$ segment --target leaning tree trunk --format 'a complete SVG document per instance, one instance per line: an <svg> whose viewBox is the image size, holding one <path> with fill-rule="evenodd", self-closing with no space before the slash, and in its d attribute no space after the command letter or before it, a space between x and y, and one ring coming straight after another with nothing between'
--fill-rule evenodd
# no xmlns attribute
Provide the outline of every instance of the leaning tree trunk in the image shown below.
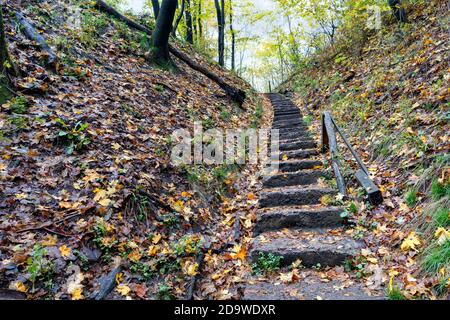
<svg viewBox="0 0 450 320"><path fill-rule="evenodd" d="M175 37L176 37L176 32L183 16L184 15L185 7L185 0L182 0L181 8L178 16L172 30L172 36Z"/></svg>
<svg viewBox="0 0 450 320"><path fill-rule="evenodd" d="M152 52L151 57L152 61L158 64L167 66L173 64L169 52L169 37L172 29L172 25L175 15L177 4L177 0L163 0L158 17L155 30L153 33L151 40L152 48Z"/></svg>
<svg viewBox="0 0 450 320"><path fill-rule="evenodd" d="M191 44L193 44L193 25L192 18L191 5L190 0L186 0L186 10L185 14L186 20L186 25L187 29L186 34L186 41Z"/></svg>
<svg viewBox="0 0 450 320"><path fill-rule="evenodd" d="M229 7L230 13L230 22L231 42L231 66L233 71L235 71L235 60L236 40L236 35L233 26L233 7L232 0L229 0L230 9Z"/></svg>
<svg viewBox="0 0 450 320"><path fill-rule="evenodd" d="M185 63L194 70L198 71L216 83L229 95L232 100L236 102L241 106L245 101L246 97L246 93L242 90L234 87L230 85L223 79L219 76L211 72L208 68L204 67L188 56L180 50L174 47L169 44L169 51L175 56ZM145 26L139 24L123 15L102 0L96 0L96 8L101 11L108 14L113 17L125 23L131 28L145 33L150 36L152 36L153 32Z"/></svg>
<svg viewBox="0 0 450 320"><path fill-rule="evenodd" d="M406 11L403 6L401 0L388 0L388 2L393 11L394 15L399 23L408 23Z"/></svg>
<svg viewBox="0 0 450 320"><path fill-rule="evenodd" d="M5 35L3 17L3 7L0 2L0 104L2 104L8 100L11 96L11 82L10 77L18 74L8 52L8 48Z"/></svg>
<svg viewBox="0 0 450 320"><path fill-rule="evenodd" d="M158 18L160 10L160 7L159 0L152 0L152 6L154 14L155 20Z"/></svg>
<svg viewBox="0 0 450 320"><path fill-rule="evenodd" d="M217 16L218 28L218 47L219 65L223 67L224 67L225 63L225 55L224 57L225 49L225 23L224 19L225 15L225 8L224 1L226 0L221 0L221 4L219 4L219 0L215 0L215 4Z"/></svg>

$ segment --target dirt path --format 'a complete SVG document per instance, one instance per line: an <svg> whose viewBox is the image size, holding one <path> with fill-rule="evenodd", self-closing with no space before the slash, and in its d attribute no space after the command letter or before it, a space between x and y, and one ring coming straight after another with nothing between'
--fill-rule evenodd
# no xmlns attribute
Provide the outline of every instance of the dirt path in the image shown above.
<svg viewBox="0 0 450 320"><path fill-rule="evenodd" d="M316 142L310 137L307 126L303 121L300 111L292 102L277 94L268 95L274 108L273 129L280 129L280 156L279 171L263 177L263 189L260 195L260 207L254 233L253 247L250 255L253 262L257 262L261 256L281 256L281 267L285 269L284 279L269 276L259 277L255 276L248 280L243 290L243 299L370 299L375 297L369 295L360 283L344 272L342 267L347 260L352 258L364 248L364 243L353 239L351 235L345 232L344 220L340 217L343 209L339 207L321 205L321 198L328 195L334 198L338 191L319 184L318 179L323 175L322 166ZM294 264L301 259L301 269Z"/></svg>

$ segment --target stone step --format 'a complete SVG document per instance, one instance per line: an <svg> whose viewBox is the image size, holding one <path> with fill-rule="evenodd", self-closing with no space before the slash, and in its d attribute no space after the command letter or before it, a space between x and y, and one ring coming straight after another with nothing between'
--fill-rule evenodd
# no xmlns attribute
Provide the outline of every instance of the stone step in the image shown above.
<svg viewBox="0 0 450 320"><path fill-rule="evenodd" d="M318 275L312 274L308 274L303 278L297 282L287 284L279 282L275 283L264 281L251 281L242 288L243 293L242 300L278 300L315 300L319 299L328 300L380 300L384 299L383 293L379 292L374 294L365 289L363 284L353 282L349 285L347 278L343 279L333 279L323 283L323 279Z"/></svg>
<svg viewBox="0 0 450 320"><path fill-rule="evenodd" d="M295 142L284 143L286 142L280 142L280 150L283 151L289 151L301 149L312 149L317 148L317 143L313 140L299 140Z"/></svg>
<svg viewBox="0 0 450 320"><path fill-rule="evenodd" d="M281 137L277 137L279 138L273 140L281 144L286 143L292 143L304 141L315 141L308 132L301 132L302 135L299 137L289 137L285 138Z"/></svg>
<svg viewBox="0 0 450 320"><path fill-rule="evenodd" d="M285 160L292 159L303 159L308 158L314 156L316 156L320 153L316 150L318 149L305 149L301 150L296 150L282 151L279 159L283 159L285 155L288 158Z"/></svg>
<svg viewBox="0 0 450 320"><path fill-rule="evenodd" d="M303 122L302 118L297 115L294 115L290 117L276 118L273 121L273 125L277 125L285 123L299 123Z"/></svg>
<svg viewBox="0 0 450 320"><path fill-rule="evenodd" d="M272 125L272 129L278 129L282 130L286 129L290 129L290 128L298 130L307 131L308 129L308 127L301 121L297 121L295 122L291 122L277 123Z"/></svg>
<svg viewBox="0 0 450 320"><path fill-rule="evenodd" d="M308 135L305 135L299 138L295 138L279 139L275 139L272 141L277 142L281 145L285 144L289 144L303 142L316 142L312 137Z"/></svg>
<svg viewBox="0 0 450 320"><path fill-rule="evenodd" d="M272 254L277 256L281 256L281 266L287 266L298 260L302 260L302 266L309 268L320 264L321 267L332 267L344 264L347 259L350 259L358 254L364 246L363 242L354 240L345 235L344 230L337 230L317 229L304 231L300 230L289 230L285 229L281 232L269 232L261 234L255 238L253 244L250 256L253 262L257 262L260 254ZM342 231L342 234L337 235L331 231Z"/></svg>
<svg viewBox="0 0 450 320"><path fill-rule="evenodd" d="M301 115L291 115L289 116L275 117L273 120L273 124L277 124L285 122L287 123L292 122L299 122L304 120L299 116Z"/></svg>
<svg viewBox="0 0 450 320"><path fill-rule="evenodd" d="M300 110L292 108L288 109L287 108L285 109L274 110L274 116L277 117L282 116L286 116L299 115L300 117L301 113Z"/></svg>
<svg viewBox="0 0 450 320"><path fill-rule="evenodd" d="M322 197L326 195L334 196L337 194L337 190L325 188L319 188L312 186L308 187L291 189L285 188L282 190L269 190L260 192L260 197L259 204L260 208L271 208L281 206L292 206L299 205L297 206L319 204Z"/></svg>
<svg viewBox="0 0 450 320"><path fill-rule="evenodd" d="M341 226L344 224L344 219L340 217L344 209L335 207L309 206L311 207L293 208L275 208L265 211L260 210L257 219L253 233L255 236L265 232L284 229L285 228L295 229L306 228L331 228Z"/></svg>
<svg viewBox="0 0 450 320"><path fill-rule="evenodd" d="M274 111L274 117L273 121L275 121L279 119L288 119L296 117L297 118L303 118L301 113L297 110L293 110L285 109L287 110L282 110Z"/></svg>
<svg viewBox="0 0 450 320"><path fill-rule="evenodd" d="M301 171L293 173L284 173L272 175L267 176L263 177L263 188L276 188L289 186L304 185L311 185L317 183L317 181L323 174L323 172L318 170L312 170L308 171Z"/></svg>
<svg viewBox="0 0 450 320"><path fill-rule="evenodd" d="M282 172L296 172L302 170L309 169L313 169L323 165L321 161L317 160L293 160L289 161L282 161L278 163L279 171Z"/></svg>

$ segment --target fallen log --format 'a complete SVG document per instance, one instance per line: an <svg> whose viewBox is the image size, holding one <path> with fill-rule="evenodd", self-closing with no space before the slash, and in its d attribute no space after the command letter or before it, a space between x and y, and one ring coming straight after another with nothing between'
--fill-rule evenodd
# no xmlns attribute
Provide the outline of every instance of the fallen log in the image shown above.
<svg viewBox="0 0 450 320"><path fill-rule="evenodd" d="M243 90L236 88L232 86L227 83L217 75L213 73L190 58L186 54L181 51L170 45L169 44L169 49L170 53L187 64L191 68L201 73L207 77L211 80L217 83L227 94L232 100L236 102L241 106L244 102L246 98L246 94ZM118 11L101 0L97 0L95 6L98 10L103 12L123 22L129 26L129 27L147 34L150 36L152 35L152 31L146 27L139 24L118 12Z"/></svg>
<svg viewBox="0 0 450 320"><path fill-rule="evenodd" d="M121 266L117 266L109 273L99 279L99 286L100 286L99 290L93 293L90 298L94 300L103 300L114 288L116 284L116 276L121 272L122 268Z"/></svg>
<svg viewBox="0 0 450 320"><path fill-rule="evenodd" d="M20 12L16 12L16 18L21 30L28 39L37 43L41 49L48 55L47 64L56 70L57 64L57 55L53 51L48 45L45 40L36 30L31 24Z"/></svg>

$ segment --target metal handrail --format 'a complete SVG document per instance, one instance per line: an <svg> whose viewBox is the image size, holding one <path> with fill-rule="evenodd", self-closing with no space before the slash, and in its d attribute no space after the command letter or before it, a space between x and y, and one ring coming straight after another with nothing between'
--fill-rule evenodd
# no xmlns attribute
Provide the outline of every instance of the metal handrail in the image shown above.
<svg viewBox="0 0 450 320"><path fill-rule="evenodd" d="M345 196L347 195L347 190L345 181L340 170L339 153L336 137L335 129L342 138L345 144L352 154L361 169L356 171L355 175L360 185L364 188L368 195L369 201L374 205L380 205L383 201L382 193L379 189L369 177L369 172L361 159L350 143L341 129L337 124L330 113L327 111L322 114L322 153L330 149L333 170L335 175L339 192Z"/></svg>

